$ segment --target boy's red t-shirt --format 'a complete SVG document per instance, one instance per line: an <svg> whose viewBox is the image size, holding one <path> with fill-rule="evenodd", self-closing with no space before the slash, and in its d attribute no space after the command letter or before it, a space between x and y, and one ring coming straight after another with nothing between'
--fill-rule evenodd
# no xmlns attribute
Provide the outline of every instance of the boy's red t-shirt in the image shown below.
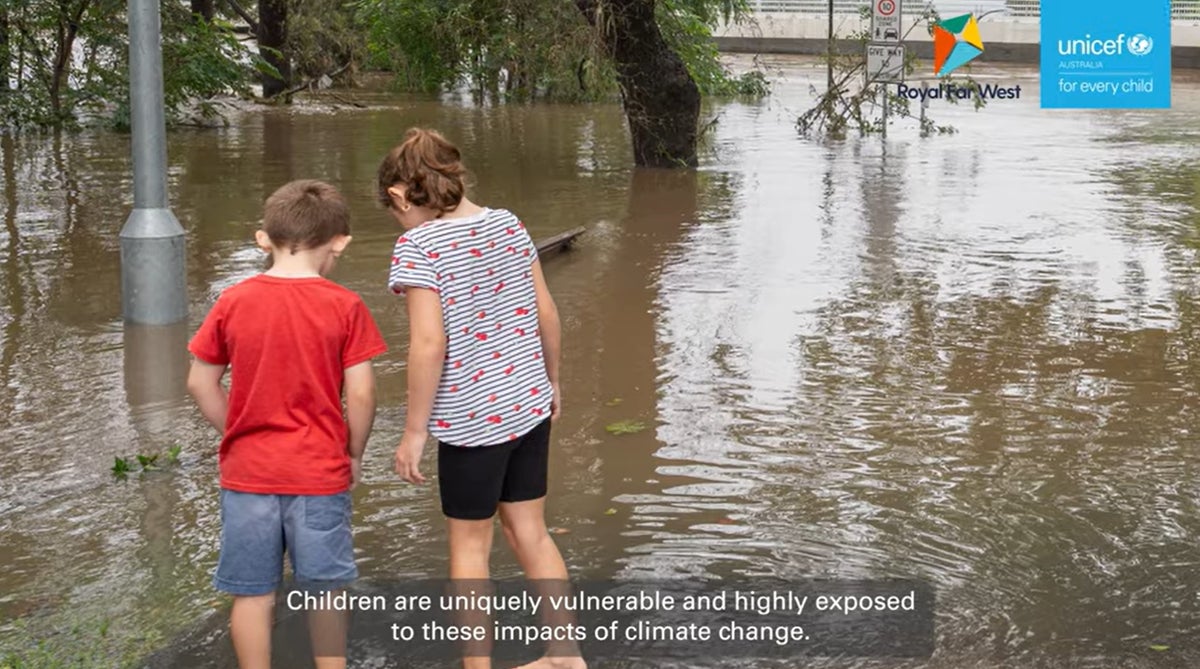
<svg viewBox="0 0 1200 669"><path fill-rule="evenodd" d="M357 294L324 278L286 278L258 275L224 291L189 344L190 352L205 363L230 366L231 379L227 420L219 454L221 487L238 492L293 495L327 495L347 491L352 479L347 427L342 406L344 370L386 352L386 345L369 311Z"/></svg>

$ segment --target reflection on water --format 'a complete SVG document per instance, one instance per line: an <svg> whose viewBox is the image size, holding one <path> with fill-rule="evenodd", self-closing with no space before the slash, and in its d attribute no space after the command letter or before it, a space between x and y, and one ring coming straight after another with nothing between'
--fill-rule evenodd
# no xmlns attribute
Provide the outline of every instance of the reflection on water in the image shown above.
<svg viewBox="0 0 1200 669"><path fill-rule="evenodd" d="M163 333L121 330L116 235L129 207L126 138L97 135L2 140L5 222L0 255L0 440L0 618L97 612L167 637L208 617L218 599L207 583L216 555L215 437L183 395L184 340L222 288L256 271L262 259L249 242L265 195L287 179L312 176L338 184L353 202L355 239L335 278L364 295L393 348L380 363L381 411L363 486L355 492L356 547L365 577L439 576L445 570L443 530L433 489L403 485L390 472L390 449L403 422L403 306L383 291L383 272L395 232L371 200L375 162L409 124L438 126L465 145L481 202L517 209L538 236L585 224L590 231L578 250L546 264L565 322L565 417L557 427L550 514L573 571L585 577L923 577L939 589L939 651L930 667L1187 666L1200 625L1194 438L1200 391L1197 230L1200 85L1179 81L1171 113L1043 113L1029 70L990 70L992 77L1020 80L1028 98L975 111L936 105L931 112L963 132L926 140L897 129L889 139L822 145L798 140L792 123L822 73L801 60L772 62L786 76L768 102L723 104L704 167L692 173L632 171L618 106L466 107L376 96L377 108L334 115L270 111L240 119L228 130L171 136L172 205L188 233L192 325ZM163 451L175 442L185 445L179 466L115 484L107 473L114 457ZM642 421L647 431L615 437L604 426L619 420ZM516 561L501 550L496 575L517 574Z"/></svg>

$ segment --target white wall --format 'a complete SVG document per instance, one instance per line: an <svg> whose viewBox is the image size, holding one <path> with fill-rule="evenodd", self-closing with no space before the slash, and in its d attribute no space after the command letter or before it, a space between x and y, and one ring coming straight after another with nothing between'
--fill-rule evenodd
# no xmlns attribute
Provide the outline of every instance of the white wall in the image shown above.
<svg viewBox="0 0 1200 669"><path fill-rule="evenodd" d="M720 27L715 33L717 37L747 37L771 39L827 39L827 17L815 16L810 13L764 13L756 15L755 23ZM1020 19L996 17L988 17L979 23L981 36L986 48L987 43L1016 44L1040 44L1040 25L1037 19ZM1172 46L1200 47L1200 26L1189 23L1175 22L1172 31ZM856 15L834 15L835 33L841 37L849 37L851 33L869 28L869 21L864 22ZM907 32L906 41L927 42L931 39L926 29L920 25L910 30L907 20L902 30Z"/></svg>

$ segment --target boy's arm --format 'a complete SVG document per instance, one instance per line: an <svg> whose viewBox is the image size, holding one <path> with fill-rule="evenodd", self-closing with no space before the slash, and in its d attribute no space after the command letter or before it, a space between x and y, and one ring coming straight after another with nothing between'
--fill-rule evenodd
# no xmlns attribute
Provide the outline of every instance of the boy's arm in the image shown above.
<svg viewBox="0 0 1200 669"><path fill-rule="evenodd" d="M410 334L407 374L408 382L408 402L405 432L396 454L396 468L399 475L413 483L422 483L426 480L420 473L418 465L428 434L428 427L446 356L446 341L441 302L438 293L428 288L409 287L406 291Z"/></svg>
<svg viewBox="0 0 1200 669"><path fill-rule="evenodd" d="M197 359L193 360L187 382L187 389L196 402L203 416L219 433L224 434L228 409L228 396L221 382L227 368L225 365L216 365Z"/></svg>
<svg viewBox="0 0 1200 669"><path fill-rule="evenodd" d="M348 452L352 459L360 459L365 451L376 415L376 386L372 362L368 360L347 368L344 373L344 390L346 399L349 434Z"/></svg>
<svg viewBox="0 0 1200 669"><path fill-rule="evenodd" d="M554 392L554 405L552 409L552 419L556 419L561 411L561 392L559 382L559 374L561 351L561 323L556 305L546 283L540 262L536 259L532 264L532 272L536 296L536 304L538 312L539 330L546 370Z"/></svg>
<svg viewBox="0 0 1200 669"><path fill-rule="evenodd" d="M346 318L346 337L342 346L341 356L343 369L342 388L346 408L347 438L346 448L351 460L351 489L362 480L362 460L373 426L376 414L376 386L372 358L386 351L387 347L369 310L361 299L356 299Z"/></svg>

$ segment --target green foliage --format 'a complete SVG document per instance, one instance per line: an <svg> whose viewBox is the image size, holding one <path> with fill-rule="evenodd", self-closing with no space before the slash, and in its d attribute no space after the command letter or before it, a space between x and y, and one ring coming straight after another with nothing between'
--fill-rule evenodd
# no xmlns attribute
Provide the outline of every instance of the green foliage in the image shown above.
<svg viewBox="0 0 1200 669"><path fill-rule="evenodd" d="M150 471L156 468L156 462L159 454L147 455L138 454L136 457L143 471Z"/></svg>
<svg viewBox="0 0 1200 669"><path fill-rule="evenodd" d="M401 89L436 93L466 83L476 93L500 99L547 99L573 101L610 99L617 94L616 75L597 30L589 26L572 0L358 0L358 22L366 29L369 66L394 73ZM734 78L722 64L711 34L717 22L746 15L746 0L664 0L657 5L659 25L668 44L680 54L704 94L721 96L766 94L766 80L758 71Z"/></svg>
<svg viewBox="0 0 1200 669"><path fill-rule="evenodd" d="M112 64L121 57L119 40L113 38L123 26L124 4L118 0L0 0L6 3L9 21L9 73L16 81L16 89L4 94L0 114L5 125L65 125L73 123L82 109L95 108L109 89Z"/></svg>
<svg viewBox="0 0 1200 669"><path fill-rule="evenodd" d="M300 80L315 79L344 67L362 61L367 55L366 43L362 34L362 27L356 23L355 11L357 3L346 0L306 0L302 2L293 2L289 12L287 50L292 63L292 74Z"/></svg>
<svg viewBox="0 0 1200 669"><path fill-rule="evenodd" d="M107 116L116 127L129 127L128 73L128 33L126 0L0 0L0 8L7 8L10 25L8 63L17 87L0 98L0 123L11 126L70 126ZM253 60L228 23L219 20L209 23L194 20L184 3L162 2L164 97L171 120L179 120L187 105L227 93L246 94ZM202 116L207 111L203 104L199 105Z"/></svg>
<svg viewBox="0 0 1200 669"><path fill-rule="evenodd" d="M746 9L745 3L732 0L713 2L706 0L665 0L656 6L660 29L666 41L682 59L703 95L718 97L750 96L763 97L769 93L769 85L762 71L754 70L735 77L721 62L712 31L717 22L731 20L744 16Z"/></svg>
<svg viewBox="0 0 1200 669"><path fill-rule="evenodd" d="M123 481L128 479L128 475L135 470L132 462L136 462L143 474L160 469L159 458L162 454L158 453L145 454L137 453L132 459L119 457L114 457L114 464L111 471L115 479ZM167 465L173 465L178 464L182 448L178 443L168 448L165 452Z"/></svg>
<svg viewBox="0 0 1200 669"><path fill-rule="evenodd" d="M211 116L213 108L203 103L214 97L227 94L250 96L249 84L257 59L238 39L231 23L216 18L212 23L194 20L181 4L164 23L170 30L171 38L164 37L163 48L165 106L172 114L171 120L179 122L181 113L190 102L200 101L199 110L202 116Z"/></svg>
<svg viewBox="0 0 1200 669"><path fill-rule="evenodd" d="M370 66L395 73L400 88L434 93L465 84L478 94L505 99L534 99L585 100L615 94L615 76L605 60L598 38L571 1L530 0L358 0L359 21L366 29Z"/></svg>
<svg viewBox="0 0 1200 669"><path fill-rule="evenodd" d="M746 20L751 17L751 9L747 0L663 0L674 11L684 11L694 16L706 25L712 26L720 22L729 22Z"/></svg>
<svg viewBox="0 0 1200 669"><path fill-rule="evenodd" d="M860 135L885 134L890 123L900 118L916 118L919 123L921 136L956 133L956 128L938 124L922 110L915 116L912 110L912 100L898 95L893 87L882 82L866 81L866 47L870 40L869 28L850 36L855 45L853 53L835 54L826 58L833 71L833 86L820 94L816 105L804 113L796 122L800 133L805 136L817 135L835 139L844 139L850 130L857 131ZM910 27L908 33L922 24L930 34L940 18L936 11L928 8ZM960 87L977 89L979 83L967 75L939 78L938 83ZM920 61L910 50L906 54L904 69L906 77L917 71ZM986 100L977 95L971 97L976 110L986 105ZM865 6L861 13L865 23L869 24L871 8ZM958 99L950 96L945 101L957 105ZM888 112L885 119L883 112L886 103Z"/></svg>
<svg viewBox="0 0 1200 669"><path fill-rule="evenodd" d="M114 464L111 470L115 478L119 480L125 480L131 470L128 460L118 457L114 457Z"/></svg>
<svg viewBox="0 0 1200 669"><path fill-rule="evenodd" d="M360 0L358 4L359 20L367 29L368 59L367 64L373 68L394 72L399 86L406 90L434 92L459 78L464 57L453 26L465 20L454 3L410 2L406 0Z"/></svg>
<svg viewBox="0 0 1200 669"><path fill-rule="evenodd" d="M576 101L611 99L617 95L616 73L597 29L587 23L574 0L294 0L289 13L286 52L297 84L333 72L355 72L360 65L395 73L398 87L410 91L440 92L466 85L479 96L498 100L547 100ZM0 98L0 124L8 126L68 126L105 118L118 129L129 128L127 0L0 0L0 13L6 13L10 27L7 53L1 54L18 86ZM212 99L226 95L248 96L257 74L273 71L260 54L252 54L229 21L219 14L210 22L192 16L187 2L162 2L164 94L169 123L208 122L218 115ZM768 87L761 71L734 77L723 65L711 36L716 24L747 17L747 0L659 0L658 20L665 39L681 56L704 94L718 96L765 95ZM253 2L241 2L253 17ZM220 11L232 12L227 4L217 3Z"/></svg>

